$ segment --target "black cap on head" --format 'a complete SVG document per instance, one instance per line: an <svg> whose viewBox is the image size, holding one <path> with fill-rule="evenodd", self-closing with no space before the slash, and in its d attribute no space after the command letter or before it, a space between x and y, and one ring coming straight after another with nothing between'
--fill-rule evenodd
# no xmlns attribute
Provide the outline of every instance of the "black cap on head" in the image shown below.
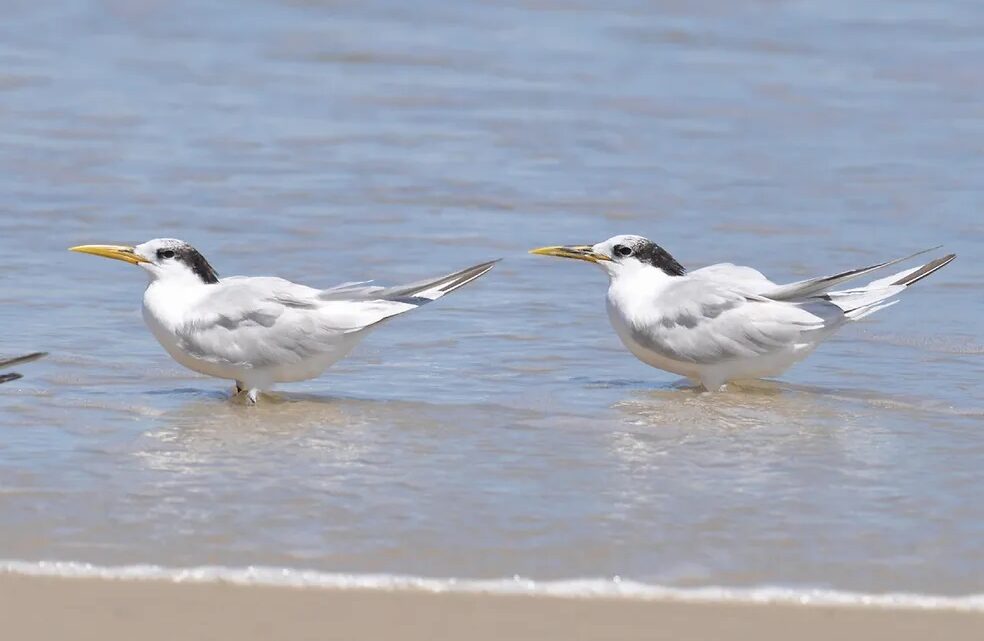
<svg viewBox="0 0 984 641"><path fill-rule="evenodd" d="M206 284L214 284L219 282L218 276L216 272L200 252L190 245L182 241L171 241L160 246L156 252L156 260L159 262L167 260L175 260L185 264Z"/></svg>
<svg viewBox="0 0 984 641"><path fill-rule="evenodd" d="M627 239L623 242L615 244L613 248L613 258L632 258L660 269L669 276L683 276L686 272L685 268L664 249L648 239L641 237L621 237Z"/></svg>

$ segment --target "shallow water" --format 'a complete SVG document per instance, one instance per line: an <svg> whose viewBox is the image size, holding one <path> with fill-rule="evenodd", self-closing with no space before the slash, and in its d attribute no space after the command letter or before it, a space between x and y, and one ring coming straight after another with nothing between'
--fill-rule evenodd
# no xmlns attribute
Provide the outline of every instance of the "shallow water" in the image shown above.
<svg viewBox="0 0 984 641"><path fill-rule="evenodd" d="M977 2L736 3L538 2L300 2L184 3L67 1L8 4L0 29L0 257L0 352L51 351L49 359L22 367L26 379L0 387L0 558L125 564L263 566L342 572L484 579L519 575L540 580L613 577L676 587L764 585L958 595L984 592L984 347L980 269L984 118L981 112L984 11ZM873 262L941 243L962 258L906 294L903 303L845 331L778 381L704 396L628 357L609 328L603 306L604 276L588 266L524 255L529 246L601 240L616 233L648 234L689 267L726 260L753 264L777 280L792 280ZM349 280L411 281L496 257L506 258L490 276L373 334L351 356L319 379L285 387L253 409L228 402L229 385L185 372L165 355L142 325L138 308L144 277L130 266L65 252L79 243L136 242L159 236L183 237L205 252L222 274L275 274L322 287Z"/></svg>

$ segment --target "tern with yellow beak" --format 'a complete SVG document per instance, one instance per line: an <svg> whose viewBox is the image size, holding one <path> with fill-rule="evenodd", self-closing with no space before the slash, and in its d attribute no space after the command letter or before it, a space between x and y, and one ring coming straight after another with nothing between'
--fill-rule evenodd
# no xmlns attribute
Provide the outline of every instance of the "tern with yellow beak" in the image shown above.
<svg viewBox="0 0 984 641"><path fill-rule="evenodd" d="M316 289L274 277L232 277L220 279L208 261L192 246L177 239L155 239L137 246L89 245L74 247L70 250L123 261L143 268L150 280L143 298L143 316L152 333L173 359L191 370L214 377L236 381L236 394L245 392L248 402L255 403L259 392L268 390L276 383L298 381L317 377L328 367L348 354L367 333L385 320L429 303L475 280L493 268L495 261L483 263L448 275L402 286L384 288L363 283L348 283L329 289Z"/></svg>
<svg viewBox="0 0 984 641"><path fill-rule="evenodd" d="M898 302L890 299L955 259L954 253L853 289L834 290L841 284L932 250L879 264L779 286L754 269L724 262L689 272L665 250L643 236L621 235L591 246L558 246L535 249L530 253L588 261L597 265L608 274L607 310L611 323L622 342L635 357L652 366L693 380L713 392L728 382L776 376L804 357L843 325Z"/></svg>

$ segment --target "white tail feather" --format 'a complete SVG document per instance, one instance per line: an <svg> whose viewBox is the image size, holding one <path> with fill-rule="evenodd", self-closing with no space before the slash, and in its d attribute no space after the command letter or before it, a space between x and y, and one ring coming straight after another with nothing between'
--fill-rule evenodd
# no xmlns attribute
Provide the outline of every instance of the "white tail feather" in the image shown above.
<svg viewBox="0 0 984 641"><path fill-rule="evenodd" d="M908 269L874 281L863 287L848 290L828 292L825 297L843 310L849 319L858 320L899 301L884 302L956 259L955 255L951 254L914 268Z"/></svg>
<svg viewBox="0 0 984 641"><path fill-rule="evenodd" d="M859 320L871 314L901 302L898 300L891 300L893 301L884 302L860 307L846 312L846 317L853 321Z"/></svg>
<svg viewBox="0 0 984 641"><path fill-rule="evenodd" d="M842 283L859 278L867 274L910 259L938 248L938 246L933 248L920 251L910 255L870 266L846 271L835 275L820 277L778 286L760 293L765 296L774 300L793 300L802 299L823 294Z"/></svg>

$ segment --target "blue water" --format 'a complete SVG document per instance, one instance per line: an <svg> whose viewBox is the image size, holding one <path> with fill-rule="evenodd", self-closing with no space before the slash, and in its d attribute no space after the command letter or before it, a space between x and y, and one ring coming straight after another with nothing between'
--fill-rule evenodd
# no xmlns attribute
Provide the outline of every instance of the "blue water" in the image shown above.
<svg viewBox="0 0 984 641"><path fill-rule="evenodd" d="M984 151L984 7L974 2L678 3L478 2L185 2L67 1L7 4L0 31L0 353L49 350L49 359L22 367L25 379L0 386L0 558L121 564L279 566L334 572L552 579L614 576L679 587L785 585L855 590L964 594L984 592L984 346L980 276ZM700 396L623 352L604 313L604 276L589 266L525 255L528 247L597 242L617 233L647 234L691 267L725 260L754 265L776 280L793 280L875 262L941 243L960 258L906 294L903 303L845 331L784 377L755 389ZM382 329L320 379L281 387L279 397L252 410L227 402L228 384L186 372L165 355L139 319L143 275L130 266L65 252L78 243L138 242L161 236L181 237L197 246L223 274L275 274L319 287L350 280L410 281L503 256L490 276Z"/></svg>

